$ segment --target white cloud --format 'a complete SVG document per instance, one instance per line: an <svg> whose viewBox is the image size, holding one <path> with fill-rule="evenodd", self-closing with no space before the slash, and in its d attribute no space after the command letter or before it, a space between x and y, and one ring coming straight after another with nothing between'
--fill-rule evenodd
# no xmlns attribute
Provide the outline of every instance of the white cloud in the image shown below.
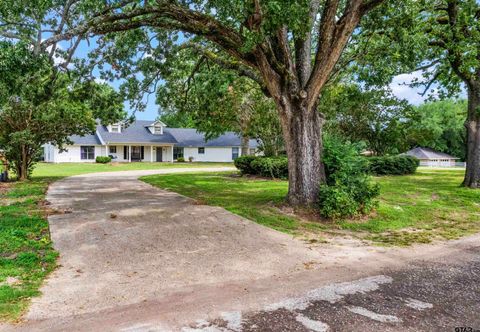
<svg viewBox="0 0 480 332"><path fill-rule="evenodd" d="M413 88L408 85L412 83L415 79L422 80L422 75L419 71L408 74L404 74L394 77L390 86L394 95L399 98L405 99L410 103L414 105L418 105L424 102L428 96L428 92L425 96L421 96L419 93L423 92L423 88ZM432 87L433 90L429 91L431 93L435 88L434 84Z"/></svg>

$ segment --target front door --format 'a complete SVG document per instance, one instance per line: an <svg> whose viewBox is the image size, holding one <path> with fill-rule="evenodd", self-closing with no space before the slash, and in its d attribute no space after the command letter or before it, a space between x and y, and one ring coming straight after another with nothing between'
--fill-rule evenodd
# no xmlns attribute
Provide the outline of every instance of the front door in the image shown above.
<svg viewBox="0 0 480 332"><path fill-rule="evenodd" d="M141 159L141 147L139 146L132 146L131 149L132 149L131 156L131 160L134 161L140 161Z"/></svg>
<svg viewBox="0 0 480 332"><path fill-rule="evenodd" d="M157 147L156 150L156 161L158 162L162 162L163 160L163 148L161 147Z"/></svg>

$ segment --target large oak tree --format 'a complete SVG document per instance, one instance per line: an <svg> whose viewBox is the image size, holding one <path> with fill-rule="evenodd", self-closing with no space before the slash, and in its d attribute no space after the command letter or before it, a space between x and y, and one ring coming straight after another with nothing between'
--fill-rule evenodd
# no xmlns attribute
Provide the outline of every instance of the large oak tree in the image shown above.
<svg viewBox="0 0 480 332"><path fill-rule="evenodd" d="M289 1L267 0L235 1L228 0L192 1L157 0L153 1L127 0L110 1L106 3L86 0L69 0L61 5L56 11L62 14L63 25L57 28L42 44L44 48L70 38L86 38L90 36L144 29L150 29L146 36L158 39L158 44L164 45L163 38L168 38L168 34L160 31L183 31L188 40L200 48L215 44L216 50L223 53L227 62L226 66L257 81L266 94L274 100L281 123L289 164L289 186L288 201L294 205L307 205L316 200L320 185L325 181L325 174L321 158L323 116L316 111L320 94L332 75L343 51L363 16L380 4L384 0L309 0Z"/></svg>

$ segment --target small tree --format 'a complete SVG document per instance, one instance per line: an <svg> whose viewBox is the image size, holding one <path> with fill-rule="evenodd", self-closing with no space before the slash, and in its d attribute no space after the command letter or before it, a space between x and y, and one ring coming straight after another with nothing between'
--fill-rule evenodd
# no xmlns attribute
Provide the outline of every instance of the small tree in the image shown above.
<svg viewBox="0 0 480 332"><path fill-rule="evenodd" d="M122 99L110 88L90 81L84 82L75 82L67 75L57 71L49 57L43 53L35 54L30 47L21 43L14 44L6 42L0 42L0 145L5 150L5 154L10 166L21 181L28 178L34 165L42 150L43 144L50 143L62 149L64 145L70 143L69 136L89 134L95 130L96 118L105 119L110 121L124 117Z"/></svg>

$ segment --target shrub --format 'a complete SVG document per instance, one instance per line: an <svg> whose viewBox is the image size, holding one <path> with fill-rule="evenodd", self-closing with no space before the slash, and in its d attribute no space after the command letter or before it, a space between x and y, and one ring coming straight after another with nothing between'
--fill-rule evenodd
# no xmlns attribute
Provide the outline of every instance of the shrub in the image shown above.
<svg viewBox="0 0 480 332"><path fill-rule="evenodd" d="M417 158L410 156L405 156L402 155L398 156L372 157L368 158L368 170L371 174L376 175L402 175L411 174L415 173L419 165L419 161Z"/></svg>
<svg viewBox="0 0 480 332"><path fill-rule="evenodd" d="M107 163L111 162L112 158L108 156L97 156L95 160L97 164L98 163L107 164Z"/></svg>
<svg viewBox="0 0 480 332"><path fill-rule="evenodd" d="M185 158L183 157L178 157L177 160L177 162L183 162L181 163L185 162Z"/></svg>
<svg viewBox="0 0 480 332"><path fill-rule="evenodd" d="M278 178L284 179L288 178L288 159L284 157L275 157L277 158L269 157L259 157L252 161L250 165L254 173L265 177Z"/></svg>
<svg viewBox="0 0 480 332"><path fill-rule="evenodd" d="M372 183L366 171L367 167L367 161L359 155L362 148L361 144L354 144L330 137L325 137L324 142L324 153L323 158L326 174L326 184L321 186L319 193L317 206L321 215L328 218L337 218L350 217L362 214L366 214L376 207L378 203L375 198L380 194L378 184Z"/></svg>
<svg viewBox="0 0 480 332"><path fill-rule="evenodd" d="M194 161L194 157L191 156L188 158L189 162L193 162Z"/></svg>
<svg viewBox="0 0 480 332"><path fill-rule="evenodd" d="M234 164L237 169L239 169L242 174L252 174L250 175L256 174L254 169L251 167L251 163L255 160L257 159L257 157L249 155L244 155L246 156L240 156L234 160Z"/></svg>

